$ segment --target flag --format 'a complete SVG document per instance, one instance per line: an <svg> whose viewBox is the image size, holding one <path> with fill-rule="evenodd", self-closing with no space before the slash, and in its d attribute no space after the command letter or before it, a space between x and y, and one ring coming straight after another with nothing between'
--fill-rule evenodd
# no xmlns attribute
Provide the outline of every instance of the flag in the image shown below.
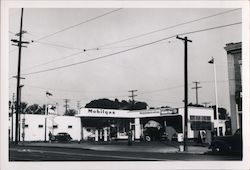
<svg viewBox="0 0 250 170"><path fill-rule="evenodd" d="M57 113L57 109L55 105L50 105L52 104L48 105L48 109L47 107L48 111L48 114L52 115L56 115Z"/></svg>
<svg viewBox="0 0 250 170"><path fill-rule="evenodd" d="M47 97L48 96L52 96L52 94L47 91L46 92Z"/></svg>
<svg viewBox="0 0 250 170"><path fill-rule="evenodd" d="M208 62L209 64L213 64L214 62L214 58L213 58L209 61Z"/></svg>

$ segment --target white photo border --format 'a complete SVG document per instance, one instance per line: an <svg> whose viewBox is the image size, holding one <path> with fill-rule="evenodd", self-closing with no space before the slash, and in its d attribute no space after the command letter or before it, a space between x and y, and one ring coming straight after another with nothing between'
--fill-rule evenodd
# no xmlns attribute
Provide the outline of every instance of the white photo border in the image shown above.
<svg viewBox="0 0 250 170"><path fill-rule="evenodd" d="M249 155L250 147L249 141L250 137L249 122L250 124L249 113L250 113L249 106L249 36L249 1L2 1L1 4L1 80L1 124L0 122L1 130L1 168L4 170L10 170L14 169L19 170L40 170L44 169L48 170L53 169L67 170L69 169L73 170L88 169L105 169L109 170L114 169L134 169L138 170L143 169L203 169L250 169L249 161L250 159ZM8 133L7 134L8 124L8 114L3 114L8 112L8 100L9 96L8 89L8 72L9 68L8 53L8 43L9 8L21 8L27 8L242 8L242 56L243 64L242 68L243 102L243 161L177 161L155 162L149 162L145 161L141 162L96 162L98 161L90 162L14 162L9 162Z"/></svg>

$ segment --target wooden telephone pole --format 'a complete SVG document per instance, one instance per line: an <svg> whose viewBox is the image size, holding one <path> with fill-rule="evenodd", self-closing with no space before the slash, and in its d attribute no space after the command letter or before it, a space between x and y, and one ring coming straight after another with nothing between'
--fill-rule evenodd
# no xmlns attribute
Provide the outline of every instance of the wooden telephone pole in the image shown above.
<svg viewBox="0 0 250 170"><path fill-rule="evenodd" d="M21 10L21 11L20 32L15 36L19 36L19 40L15 39L11 39L12 42L18 44L11 44L19 47L18 60L17 78L17 82L16 95L17 95L16 108L15 131L15 145L18 145L18 141L19 137L18 135L20 133L18 132L19 126L20 102L20 81L21 63L21 53L22 47L26 47L27 46L22 46L22 44L29 44L29 42L22 41L22 34L23 34L27 32L22 30L23 20L23 7Z"/></svg>
<svg viewBox="0 0 250 170"><path fill-rule="evenodd" d="M187 130L188 114L188 42L193 42L186 37L182 38L178 36L176 38L181 40L184 41L184 92L185 90L184 95L184 104L185 102L184 107L185 105L184 114L184 142L183 140L184 147L184 151L188 151L187 144L188 135Z"/></svg>

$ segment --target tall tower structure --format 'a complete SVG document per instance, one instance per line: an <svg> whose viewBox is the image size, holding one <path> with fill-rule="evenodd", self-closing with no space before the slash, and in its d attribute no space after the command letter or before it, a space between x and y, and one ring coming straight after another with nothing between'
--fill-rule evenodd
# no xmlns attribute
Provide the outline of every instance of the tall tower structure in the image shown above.
<svg viewBox="0 0 250 170"><path fill-rule="evenodd" d="M242 71L242 44L243 43L240 42L236 43L231 43L227 44L224 48L226 50L227 54L228 71L229 87L230 103L231 123L232 133L233 133L239 128L241 128L242 124L242 82L241 77Z"/></svg>

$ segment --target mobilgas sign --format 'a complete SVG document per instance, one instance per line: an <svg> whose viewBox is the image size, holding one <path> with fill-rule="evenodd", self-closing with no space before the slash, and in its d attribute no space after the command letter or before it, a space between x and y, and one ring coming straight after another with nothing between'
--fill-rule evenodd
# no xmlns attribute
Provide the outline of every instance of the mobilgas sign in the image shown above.
<svg viewBox="0 0 250 170"><path fill-rule="evenodd" d="M169 109L171 108L166 109L142 110L135 111L121 110L110 109L92 108L81 108L80 110L80 114L75 115L81 117L105 117L124 118L135 118L152 117L156 117L165 115L169 115L173 114L178 113L178 110L174 109Z"/></svg>
<svg viewBox="0 0 250 170"><path fill-rule="evenodd" d="M95 114L100 114L111 115L109 114L114 115L115 113L116 112L112 110L108 110L104 109L106 110L102 109L88 109L88 113Z"/></svg>
<svg viewBox="0 0 250 170"><path fill-rule="evenodd" d="M78 116L91 117L118 117L116 118L121 117L125 117L123 118L132 117L130 116L134 117L126 110L121 110L107 109L91 108L81 108L80 113Z"/></svg>
<svg viewBox="0 0 250 170"><path fill-rule="evenodd" d="M177 114L178 113L178 109L176 108L168 108L166 109L162 109L161 111L161 115L170 114Z"/></svg>

